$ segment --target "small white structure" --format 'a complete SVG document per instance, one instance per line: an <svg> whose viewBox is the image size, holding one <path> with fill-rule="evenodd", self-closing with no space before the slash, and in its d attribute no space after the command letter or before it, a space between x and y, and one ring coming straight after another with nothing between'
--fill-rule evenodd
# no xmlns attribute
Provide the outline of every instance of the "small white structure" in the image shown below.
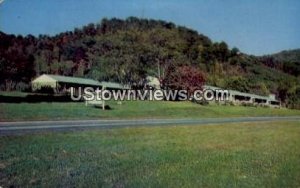
<svg viewBox="0 0 300 188"><path fill-rule="evenodd" d="M156 77L151 76L147 76L146 79L146 85L151 87L155 89L161 89L160 82L158 78Z"/></svg>

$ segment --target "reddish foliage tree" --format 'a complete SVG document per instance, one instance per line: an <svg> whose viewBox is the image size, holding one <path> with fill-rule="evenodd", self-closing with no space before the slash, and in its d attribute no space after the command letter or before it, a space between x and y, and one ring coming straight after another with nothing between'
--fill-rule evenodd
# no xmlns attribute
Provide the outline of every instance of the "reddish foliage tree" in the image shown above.
<svg viewBox="0 0 300 188"><path fill-rule="evenodd" d="M162 81L164 87L169 89L176 90L187 90L189 95L190 94L196 90L201 89L206 80L203 72L197 68L196 67L188 66L184 65L186 66L174 67L175 66L169 67L166 71L166 75L165 77Z"/></svg>

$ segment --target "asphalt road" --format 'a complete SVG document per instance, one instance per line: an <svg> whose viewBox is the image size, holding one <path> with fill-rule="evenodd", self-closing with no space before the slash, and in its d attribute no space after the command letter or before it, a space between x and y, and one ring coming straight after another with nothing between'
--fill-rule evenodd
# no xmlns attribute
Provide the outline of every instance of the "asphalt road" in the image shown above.
<svg viewBox="0 0 300 188"><path fill-rule="evenodd" d="M291 117L251 117L229 118L214 118L192 119L149 119L127 120L91 120L57 121L39 121L17 122L0 122L0 136L11 135L17 135L37 133L46 132L54 132L71 131L91 129L106 129L122 127L127 127L150 126L163 126L186 125L214 125L226 123L233 123L256 122L283 121L296 121L300 123L300 116L295 116Z"/></svg>

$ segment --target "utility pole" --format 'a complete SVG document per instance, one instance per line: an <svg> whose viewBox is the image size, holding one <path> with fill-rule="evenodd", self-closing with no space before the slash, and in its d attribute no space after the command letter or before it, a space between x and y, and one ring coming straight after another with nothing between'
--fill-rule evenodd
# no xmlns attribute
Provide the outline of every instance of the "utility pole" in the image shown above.
<svg viewBox="0 0 300 188"><path fill-rule="evenodd" d="M159 81L161 79L161 75L160 66L160 62L158 58L157 61L158 71L158 75Z"/></svg>
<svg viewBox="0 0 300 188"><path fill-rule="evenodd" d="M105 100L102 99L102 110L105 110ZM102 93L105 89L105 86L103 86L102 91Z"/></svg>

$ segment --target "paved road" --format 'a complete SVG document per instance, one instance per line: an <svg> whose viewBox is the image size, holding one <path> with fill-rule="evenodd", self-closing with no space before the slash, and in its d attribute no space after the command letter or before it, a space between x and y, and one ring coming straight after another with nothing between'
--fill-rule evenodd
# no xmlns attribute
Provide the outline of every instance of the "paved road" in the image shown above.
<svg viewBox="0 0 300 188"><path fill-rule="evenodd" d="M227 123L257 122L276 121L296 121L300 123L300 116L294 116L292 117L252 117L230 118L214 118L192 119L150 119L128 120L97 120L63 121L45 121L11 122L0 122L0 136L8 135L12 135L27 134L44 132L59 131L70 131L100 128L105 129L121 127L126 127L149 126L161 126L184 125L203 125Z"/></svg>

